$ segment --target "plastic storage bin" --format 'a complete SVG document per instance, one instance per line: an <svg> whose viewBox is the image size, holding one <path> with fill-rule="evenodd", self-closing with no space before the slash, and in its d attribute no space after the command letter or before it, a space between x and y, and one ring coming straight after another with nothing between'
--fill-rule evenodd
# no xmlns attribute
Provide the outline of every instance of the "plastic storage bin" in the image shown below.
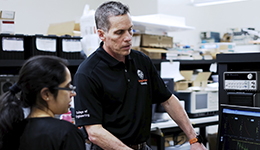
<svg viewBox="0 0 260 150"><path fill-rule="evenodd" d="M58 42L58 56L67 59L83 59L84 57L83 52L82 54L81 37L77 36L74 36L66 35L64 36L60 36Z"/></svg>
<svg viewBox="0 0 260 150"><path fill-rule="evenodd" d="M42 55L53 55L58 56L58 36L54 35L41 35L38 34L30 36L30 52L29 56Z"/></svg>
<svg viewBox="0 0 260 150"><path fill-rule="evenodd" d="M26 36L22 34L0 34L0 59L11 59L9 60L16 59L16 60L18 59L22 60L25 59L25 56L28 51L28 47L26 47L27 45L25 41L25 38Z"/></svg>

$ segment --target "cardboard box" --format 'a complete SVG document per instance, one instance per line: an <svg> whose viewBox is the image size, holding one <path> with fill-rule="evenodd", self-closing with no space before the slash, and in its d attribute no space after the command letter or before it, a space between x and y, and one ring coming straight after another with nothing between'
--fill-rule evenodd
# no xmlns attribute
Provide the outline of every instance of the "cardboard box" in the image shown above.
<svg viewBox="0 0 260 150"><path fill-rule="evenodd" d="M185 90L192 85L191 76L192 78L193 71L191 70L183 70L185 71L180 71L181 75L184 77L184 80L179 81L175 82L174 89L176 91L181 90Z"/></svg>
<svg viewBox="0 0 260 150"><path fill-rule="evenodd" d="M141 37L141 47L148 47L165 48L172 48L173 46L173 37L165 36L158 35L142 34Z"/></svg>
<svg viewBox="0 0 260 150"><path fill-rule="evenodd" d="M15 16L15 12L13 11L0 11L0 19L9 20L14 20Z"/></svg>
<svg viewBox="0 0 260 150"><path fill-rule="evenodd" d="M174 146L172 145L173 143L173 135L168 135L164 137L165 139L165 147Z"/></svg>
<svg viewBox="0 0 260 150"><path fill-rule="evenodd" d="M151 59L161 59L162 57L162 53L167 53L167 50L163 49L155 48L141 48L141 51L145 54Z"/></svg>
<svg viewBox="0 0 260 150"><path fill-rule="evenodd" d="M15 21L13 20L4 20L0 19L0 33L4 33L13 34L15 33Z"/></svg>
<svg viewBox="0 0 260 150"><path fill-rule="evenodd" d="M196 76L195 80L192 80L193 71L191 70L187 70L183 71L180 71L181 75L186 79L176 82L175 81L174 89L175 91L182 90L186 90L190 87L193 86L191 87L196 87L205 88L207 86L209 77L210 77L211 73L212 72L202 72L198 73L197 78Z"/></svg>
<svg viewBox="0 0 260 150"><path fill-rule="evenodd" d="M141 47L133 47L132 45L131 49L139 51L141 51Z"/></svg>
<svg viewBox="0 0 260 150"><path fill-rule="evenodd" d="M208 78L210 77L211 73L212 72L202 72L198 73L198 74L196 78L193 82L192 86L196 87L200 87L205 88L206 87L208 82Z"/></svg>
<svg viewBox="0 0 260 150"><path fill-rule="evenodd" d="M48 30L47 34L50 35L59 35L57 36L65 35L78 36L82 35L80 33L80 25L79 23L75 23L75 21L70 21L68 22L64 22L60 23L50 24Z"/></svg>

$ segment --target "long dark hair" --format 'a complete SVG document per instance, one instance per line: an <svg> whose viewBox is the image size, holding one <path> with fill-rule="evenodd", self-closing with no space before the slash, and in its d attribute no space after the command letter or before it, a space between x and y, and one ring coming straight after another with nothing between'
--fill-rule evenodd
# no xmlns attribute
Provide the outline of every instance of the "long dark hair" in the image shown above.
<svg viewBox="0 0 260 150"><path fill-rule="evenodd" d="M40 92L42 88L47 87L53 93L56 98L57 94L57 90L53 89L60 84L65 81L66 74L65 69L67 65L67 61L61 58L54 56L42 56L38 55L40 56L35 56L29 59L25 62L20 70L19 75L18 81L10 88L10 90L3 94L0 98L0 149L4 149L10 146L9 143L17 144L12 142L14 142L16 137L13 137L12 135L15 128L24 118L23 107L37 107L41 109L45 107L48 108L47 104L40 96ZM19 97L16 96L19 91L22 93L19 93ZM7 139L11 137L13 139Z"/></svg>

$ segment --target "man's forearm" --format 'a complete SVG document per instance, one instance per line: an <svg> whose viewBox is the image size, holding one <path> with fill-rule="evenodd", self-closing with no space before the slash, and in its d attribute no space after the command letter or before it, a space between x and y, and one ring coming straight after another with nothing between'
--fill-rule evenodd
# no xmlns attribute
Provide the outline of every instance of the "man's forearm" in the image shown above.
<svg viewBox="0 0 260 150"><path fill-rule="evenodd" d="M127 146L121 141L112 134L105 129L100 125L92 125L88 126L85 126L87 132L89 137L89 140L93 143L97 145L103 149L110 150L117 150L121 149L128 150L128 149L130 150L131 148Z"/></svg>
<svg viewBox="0 0 260 150"><path fill-rule="evenodd" d="M191 139L197 136L191 124L186 112L179 102L178 98L173 95L168 99L168 100L162 103L165 109L171 117L178 125L184 132L190 140Z"/></svg>

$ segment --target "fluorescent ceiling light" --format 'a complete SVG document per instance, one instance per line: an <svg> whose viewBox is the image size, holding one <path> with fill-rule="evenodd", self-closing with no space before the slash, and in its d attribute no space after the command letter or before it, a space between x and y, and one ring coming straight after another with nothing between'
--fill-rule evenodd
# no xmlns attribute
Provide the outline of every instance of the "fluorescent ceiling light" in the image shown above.
<svg viewBox="0 0 260 150"><path fill-rule="evenodd" d="M202 6L214 5L221 4L230 3L235 2L246 1L248 0L205 0L198 2L193 1L195 0L191 0L193 6L199 6L197 7Z"/></svg>

